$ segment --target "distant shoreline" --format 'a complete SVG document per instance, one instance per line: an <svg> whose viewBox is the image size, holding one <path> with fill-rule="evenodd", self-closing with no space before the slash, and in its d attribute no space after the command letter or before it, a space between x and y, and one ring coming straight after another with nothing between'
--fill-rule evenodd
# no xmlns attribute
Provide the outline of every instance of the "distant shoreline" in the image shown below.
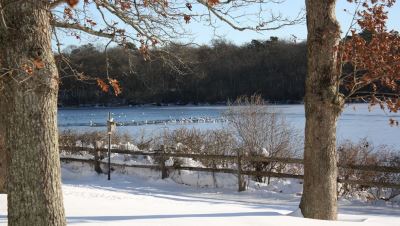
<svg viewBox="0 0 400 226"><path fill-rule="evenodd" d="M195 104L191 103L184 104L178 103L157 103L135 104L106 104L108 105L100 104L92 104L72 105L58 105L58 109L66 109L64 110L73 109L98 108L98 109L119 108L130 108L153 107L219 107L228 106L228 102L219 102L214 104L206 103L199 103ZM274 105L304 105L304 101L294 101L288 100L290 101L266 101L267 104ZM358 101L354 101L350 102L346 102L346 104L367 104L369 103Z"/></svg>
<svg viewBox="0 0 400 226"><path fill-rule="evenodd" d="M58 109L71 109L92 108L98 108L102 109L107 108L120 108L133 107L131 108L140 107L206 107L208 106L213 107L224 106L228 106L227 103L229 102L218 102L213 104L207 103L199 103L195 104L191 103L184 104L176 103L157 103L135 104L109 104L105 105L103 104L92 104L70 105L60 105L59 104ZM295 105L304 104L304 102L302 101L277 101L269 102L271 101L266 101L266 103L274 105Z"/></svg>

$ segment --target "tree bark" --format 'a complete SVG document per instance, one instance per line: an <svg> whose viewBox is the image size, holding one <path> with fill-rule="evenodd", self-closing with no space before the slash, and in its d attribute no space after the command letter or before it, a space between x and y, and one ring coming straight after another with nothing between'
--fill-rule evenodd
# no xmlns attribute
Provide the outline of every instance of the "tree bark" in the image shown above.
<svg viewBox="0 0 400 226"><path fill-rule="evenodd" d="M7 166L7 157L4 146L4 129L3 120L1 119L2 115L1 110L0 111L0 194L5 193L6 193L6 186ZM0 104L0 109L2 109L2 107ZM1 97L1 93L0 95ZM1 104L1 100L0 102Z"/></svg>
<svg viewBox="0 0 400 226"><path fill-rule="evenodd" d="M66 225L61 188L60 165L58 145L57 111L58 75L51 46L51 34L49 0L0 0L3 10L1 15L4 19L0 20L0 49L1 65L6 74L0 79L4 89L0 93L2 123L5 127L5 148L10 160L8 168L7 182L8 204L8 222L9 226L18 225L31 225L36 226L50 225L54 226Z"/></svg>
<svg viewBox="0 0 400 226"><path fill-rule="evenodd" d="M332 220L337 220L337 183L336 130L337 120L343 106L343 98L339 95L338 84L338 78L339 72L337 62L338 46L340 38L340 29L335 14L335 8L336 0L306 0L307 19L308 37L307 41L308 49L308 64L306 84L305 109L306 122L305 129L304 170L304 176L303 195L301 200L300 207L304 217L309 218Z"/></svg>

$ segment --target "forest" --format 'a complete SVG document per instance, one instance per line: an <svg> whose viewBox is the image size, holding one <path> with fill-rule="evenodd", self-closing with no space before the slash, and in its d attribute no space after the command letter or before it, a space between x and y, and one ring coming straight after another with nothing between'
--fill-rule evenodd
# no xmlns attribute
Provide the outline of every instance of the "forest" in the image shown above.
<svg viewBox="0 0 400 226"><path fill-rule="evenodd" d="M266 40L254 40L239 46L225 40L215 40L209 45L203 45L199 46L172 44L160 49L150 51L149 56L145 57L133 46L129 49L117 46L106 48L90 44L79 46L69 46L63 50L62 55L56 56L61 79L59 95L59 106L112 105L161 104L171 103L176 104L216 104L235 99L239 96L257 94L270 102L291 103L297 103L303 100L306 74L306 43L280 40L276 37L272 37ZM119 82L123 92L116 97L112 89L104 93L97 85L96 78L105 78L108 76Z"/></svg>

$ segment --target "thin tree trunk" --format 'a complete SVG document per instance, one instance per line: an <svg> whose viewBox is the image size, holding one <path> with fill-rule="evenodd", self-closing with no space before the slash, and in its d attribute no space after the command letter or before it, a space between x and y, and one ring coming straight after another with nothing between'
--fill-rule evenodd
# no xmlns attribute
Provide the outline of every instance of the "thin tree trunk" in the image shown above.
<svg viewBox="0 0 400 226"><path fill-rule="evenodd" d="M57 112L58 74L51 47L51 35L49 1L45 0L26 1L6 0L0 0L3 10L4 23L0 24L0 53L3 67L7 68L8 73L1 79L5 89L0 93L1 110L4 115L2 123L5 127L5 147L10 159L7 182L8 200L8 222L9 226L18 225L26 225L39 226L50 225L54 226L66 225L61 190L60 165L58 145ZM32 72L28 71L31 66Z"/></svg>
<svg viewBox="0 0 400 226"><path fill-rule="evenodd" d="M343 101L339 94L338 87L337 47L340 39L340 33L339 26L336 20L335 11L335 0L306 0L308 36L307 42L308 48L308 70L306 82L305 111L306 118L305 135L304 166L304 178L303 195L301 201L300 207L304 217L318 219L337 220L337 177L336 154L336 128L337 120L343 105Z"/></svg>

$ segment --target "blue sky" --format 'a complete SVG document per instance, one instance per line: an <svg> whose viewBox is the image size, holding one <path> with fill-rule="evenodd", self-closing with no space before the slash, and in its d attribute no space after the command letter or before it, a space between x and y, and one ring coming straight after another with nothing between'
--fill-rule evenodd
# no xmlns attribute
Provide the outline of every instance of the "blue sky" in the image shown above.
<svg viewBox="0 0 400 226"><path fill-rule="evenodd" d="M307 29L305 24L288 27L274 31L266 31L261 34L249 31L245 32L235 31L226 26L225 26L219 32L227 39L239 44L242 43L251 41L253 39L267 39L271 36L276 36L283 39L290 39L292 35L294 35L301 39L305 40L307 36ZM345 12L344 9L349 11L354 10L355 5L347 2L347 0L338 0L336 11L337 18L341 26L342 31L346 32L351 23L352 17L349 12ZM273 10L279 11L286 15L295 15L303 8L305 8L305 0L287 0L283 5L275 5L276 9ZM388 27L391 29L400 30L400 2L397 2L389 12L389 16ZM196 33L197 41L204 43L206 43L213 38L211 32L207 32L207 28L195 28L192 32Z"/></svg>
<svg viewBox="0 0 400 226"><path fill-rule="evenodd" d="M253 39L267 39L271 36L276 36L282 39L290 39L294 34L300 40L305 40L307 36L306 24L290 26L274 31L265 31L261 33L257 33L252 31L236 31L222 23L218 23L217 37L213 31L213 29L204 24L200 24L195 22L192 22L187 25L192 34L192 39L199 44L209 44L213 38L223 38L238 44L249 42ZM348 12L344 12L344 8L350 11L354 10L354 4L348 3L347 0L338 0L336 11L337 17L342 29L344 32L348 29L351 22L352 15ZM280 5L274 4L272 10L275 12L279 12L284 15L293 16L297 15L300 10L305 7L305 0L286 0L286 2ZM91 37L83 37L81 41L69 36L61 36L63 47L73 44L74 45L80 45L90 43L105 43L105 40ZM388 27L391 29L400 30L400 1L392 7L389 12L389 16Z"/></svg>

